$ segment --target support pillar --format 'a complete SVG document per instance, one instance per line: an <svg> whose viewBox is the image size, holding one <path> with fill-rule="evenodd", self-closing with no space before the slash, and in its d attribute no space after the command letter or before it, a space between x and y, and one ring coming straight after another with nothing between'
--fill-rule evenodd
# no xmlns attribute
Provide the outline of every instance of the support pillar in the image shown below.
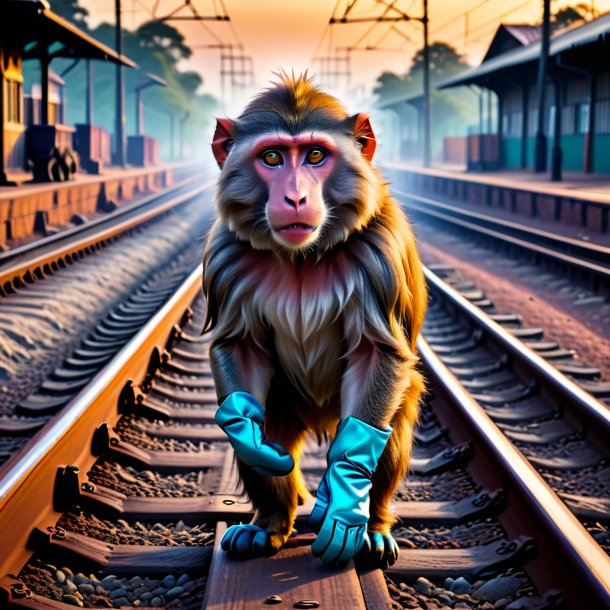
<svg viewBox="0 0 610 610"><path fill-rule="evenodd" d="M116 65L116 95L115 118L115 164L121 167L125 167L125 148L124 125L125 112L124 105L124 96L123 67L120 61ZM116 29L115 33L116 41L116 51L119 56L122 56L122 36L121 13L121 0L115 0L115 9Z"/></svg>
<svg viewBox="0 0 610 610"><path fill-rule="evenodd" d="M535 150L535 172L541 173L546 171L547 163L547 152L546 139L544 127L544 120L547 66L550 44L550 0L543 0L543 17L541 47L541 52L538 67L537 89L538 97L537 103L538 109L538 115Z"/></svg>
<svg viewBox="0 0 610 610"><path fill-rule="evenodd" d="M41 41L41 53L40 57L41 77L41 125L49 125L49 62L50 64L47 45Z"/></svg>
<svg viewBox="0 0 610 610"><path fill-rule="evenodd" d="M527 169L527 151L528 129L528 114L529 110L528 97L528 85L524 84L522 87L522 116L521 139L521 169Z"/></svg>
<svg viewBox="0 0 610 610"><path fill-rule="evenodd" d="M94 106L93 91L93 73L92 64L91 60L87 59L86 64L86 118L85 122L89 125L93 125L93 110Z"/></svg>
<svg viewBox="0 0 610 610"><path fill-rule="evenodd" d="M554 74L553 76L555 92L555 113L553 131L553 144L551 164L551 180L555 182L562 180L562 161L563 155L561 145L561 135L563 92L562 80L558 75Z"/></svg>
<svg viewBox="0 0 610 610"><path fill-rule="evenodd" d="M5 153L4 148L4 130L5 122L4 99L4 76L3 72L4 58L3 50L0 50L0 185L6 185L7 179L4 162L4 157Z"/></svg>
<svg viewBox="0 0 610 610"><path fill-rule="evenodd" d="M424 64L423 68L424 94L424 139L423 162L423 167L429 167L431 159L431 104L430 81L430 67L428 27L429 23L428 14L428 0L423 0L423 15L422 19L424 43L423 56Z"/></svg>
<svg viewBox="0 0 610 610"><path fill-rule="evenodd" d="M594 169L594 146L593 148L595 132L595 112L597 92L597 74L594 73L589 75L589 110L587 130L585 137L584 166L585 173L593 173Z"/></svg>
<svg viewBox="0 0 610 610"><path fill-rule="evenodd" d="M142 92L142 88L137 88L136 91L136 135L140 136L144 135L143 112Z"/></svg>

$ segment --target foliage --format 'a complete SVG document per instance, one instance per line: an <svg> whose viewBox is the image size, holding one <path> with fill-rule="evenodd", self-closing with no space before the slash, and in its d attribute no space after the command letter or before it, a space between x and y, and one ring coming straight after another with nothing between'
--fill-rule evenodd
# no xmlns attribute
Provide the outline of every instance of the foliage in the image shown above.
<svg viewBox="0 0 610 610"><path fill-rule="evenodd" d="M437 90L436 85L450 77L461 72L470 67L451 45L443 42L435 42L429 46L431 94L432 154L439 155L444 135L465 135L465 128L478 120L477 114L478 100L471 91L462 89ZM377 98L377 107L390 109L399 116L403 140L410 141L408 148L416 153L414 149L415 142L422 139L422 118L417 113L417 108L421 112L423 104L423 77L424 57L423 48L416 52L410 68L407 73L400 75L389 72L382 73L378 78L373 92Z"/></svg>
<svg viewBox="0 0 610 610"><path fill-rule="evenodd" d="M52 10L61 17L73 23L83 30L87 28L86 22L89 12L86 8L79 6L78 0L54 0L52 3Z"/></svg>
<svg viewBox="0 0 610 610"><path fill-rule="evenodd" d="M585 3L578 3L578 4L567 6L559 10L552 16L551 25L552 32L556 32L579 22L585 22L594 19L599 15L596 9Z"/></svg>
<svg viewBox="0 0 610 610"><path fill-rule="evenodd" d="M198 93L203 83L201 75L195 72L181 70L178 66L179 62L190 57L192 52L179 31L167 23L151 21L142 24L134 31L123 30L123 53L137 64L139 69L123 69L125 89L126 134L136 133L135 112L135 89L148 82L147 73L160 77L168 84L167 88L152 86L142 91L145 133L161 140L163 156L168 158L171 122L175 122L174 138L178 140L178 123L188 114L184 129L185 143L195 154L200 154L204 131L212 126L212 113L216 110L217 102L212 96ZM114 133L116 66L108 62L93 62L94 82L94 122ZM115 48L115 26L104 22L92 30L87 23L88 10L78 5L78 0L52 0L52 10L111 48ZM86 93L85 64L84 60L65 77L68 103L67 122L74 124L84 122ZM69 63L65 61L54 60L51 68L60 74Z"/></svg>

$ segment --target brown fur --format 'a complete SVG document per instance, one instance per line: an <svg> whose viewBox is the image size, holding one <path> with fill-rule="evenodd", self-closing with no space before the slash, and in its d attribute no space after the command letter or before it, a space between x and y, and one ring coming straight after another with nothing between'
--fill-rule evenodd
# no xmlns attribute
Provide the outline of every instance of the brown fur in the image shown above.
<svg viewBox="0 0 610 610"><path fill-rule="evenodd" d="M246 490L257 510L253 523L274 531L271 553L279 549L291 532L298 498L307 495L298 470L298 460L305 431L332 435L340 418L351 414L382 429L391 424L394 429L373 477L369 529L387 534L394 519L388 507L394 491L408 469L413 427L424 382L416 369L415 342L425 313L426 288L411 226L375 169L365 160L352 130L354 122L334 99L316 90L308 80L284 78L284 82L257 97L235 123L235 145L226 159L219 181L216 199L219 217L209 235L204 258L204 290L207 301L205 331L212 331L213 347L233 363L231 375L223 374L219 365L214 371L219 396L240 389L251 392L266 406L265 431L269 439L282 445L295 458L295 471L287 477L262 477L240 462L238 467ZM324 200L329 216L317 242L303 251L289 251L274 240L265 219L266 187L250 168L247 143L262 133L282 131L294 134L309 130L323 130L338 142L342 158L324 185Z"/></svg>

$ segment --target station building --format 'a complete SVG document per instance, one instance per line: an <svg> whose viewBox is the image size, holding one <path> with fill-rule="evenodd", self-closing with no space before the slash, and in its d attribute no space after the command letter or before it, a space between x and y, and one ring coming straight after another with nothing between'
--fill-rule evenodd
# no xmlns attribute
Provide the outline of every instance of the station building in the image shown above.
<svg viewBox="0 0 610 610"><path fill-rule="evenodd" d="M109 61L135 69L136 64L88 35L54 13L46 0L0 0L0 185L7 184L6 172L33 168L35 177L37 173L42 181L48 173L50 180L61 166L68 166L74 157L72 150L76 147L84 166L88 160L98 165L107 159L109 152L109 136L89 121L81 129L80 145L74 143L77 127L64 124L64 81L49 68L55 58ZM23 89L23 61L38 60L40 68L40 82L27 94ZM87 98L93 100L93 82L89 77Z"/></svg>
<svg viewBox="0 0 610 610"><path fill-rule="evenodd" d="M610 174L610 62L610 13L590 22L558 32L551 37L545 96L544 123L547 140L547 167L550 167L554 148L561 151L562 169L579 172ZM538 127L537 90L537 73L541 47L541 30L538 26L502 25L497 31L481 64L439 84L438 89L467 86L479 90L482 102L480 106L481 119L478 128L467 136L465 144L468 166L472 169L534 169L535 135Z"/></svg>

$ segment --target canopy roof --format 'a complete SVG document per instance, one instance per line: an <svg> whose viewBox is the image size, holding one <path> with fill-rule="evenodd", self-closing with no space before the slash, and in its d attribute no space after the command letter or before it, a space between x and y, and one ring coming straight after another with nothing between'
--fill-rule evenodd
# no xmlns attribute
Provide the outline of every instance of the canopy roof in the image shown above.
<svg viewBox="0 0 610 610"><path fill-rule="evenodd" d="M528 45L539 40L541 36L541 26L537 25L511 24L501 24L498 28L494 36L483 61L484 62L510 50Z"/></svg>
<svg viewBox="0 0 610 610"><path fill-rule="evenodd" d="M468 70L439 84L437 88L442 89L461 85L476 84L482 77L503 70L539 60L541 49L541 40L523 47L519 47L485 61L479 66ZM554 56L571 49L593 43L610 36L610 12L594 20L576 28L561 32L553 37L550 42L549 57Z"/></svg>
<svg viewBox="0 0 610 610"><path fill-rule="evenodd" d="M98 41L54 13L46 0L0 0L0 45L7 47L20 47L24 52L24 58L39 57L41 45L47 46L50 57L98 59L122 64L132 68L137 67L135 63L123 55L118 55L114 50Z"/></svg>

